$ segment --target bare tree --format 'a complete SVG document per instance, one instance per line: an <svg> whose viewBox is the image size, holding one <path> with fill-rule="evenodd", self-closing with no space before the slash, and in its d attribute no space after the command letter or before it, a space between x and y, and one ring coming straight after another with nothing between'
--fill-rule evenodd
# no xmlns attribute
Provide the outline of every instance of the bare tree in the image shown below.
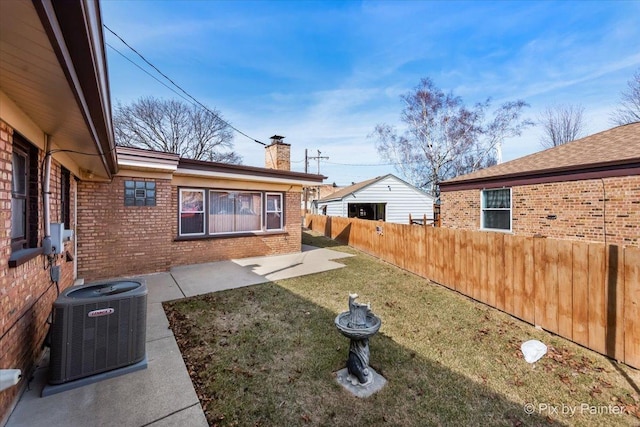
<svg viewBox="0 0 640 427"><path fill-rule="evenodd" d="M614 124L621 125L632 123L640 121L640 69L638 69L632 78L628 82L628 86L627 90L621 93L621 97L620 104L616 110L611 116L611 120Z"/></svg>
<svg viewBox="0 0 640 427"><path fill-rule="evenodd" d="M523 129L533 123L521 118L522 109L528 105L523 101L507 102L497 109L490 120L486 119L487 110L491 107L489 99L470 108L466 107L460 97L444 92L436 86L431 79L426 78L412 91L400 97L405 105L401 115L401 120L407 127L405 132L400 133L393 127L387 124L377 124L372 136L377 139L376 147L382 158L395 164L396 171L406 180L419 187L435 191L438 182L495 164L495 146L506 138L520 135Z"/></svg>
<svg viewBox="0 0 640 427"><path fill-rule="evenodd" d="M539 115L538 123L543 129L543 134L540 140L540 144L545 148L550 148L564 144L577 139L583 135L585 126L583 118L584 109L582 106L564 105L556 105L558 106L548 107Z"/></svg>
<svg viewBox="0 0 640 427"><path fill-rule="evenodd" d="M178 154L183 158L231 163L241 163L242 159L238 154L232 151L233 145L233 137L232 130L227 123L223 121L217 110L209 110L175 100L164 100L151 97L145 97L138 100L129 105L118 104L115 109L114 120L115 137L117 145L135 147L167 152Z"/></svg>

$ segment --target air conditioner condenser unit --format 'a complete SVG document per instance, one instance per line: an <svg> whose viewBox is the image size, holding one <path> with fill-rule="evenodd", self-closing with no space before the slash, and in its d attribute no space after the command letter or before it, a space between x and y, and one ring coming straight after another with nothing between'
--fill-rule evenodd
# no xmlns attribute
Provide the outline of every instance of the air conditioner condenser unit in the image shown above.
<svg viewBox="0 0 640 427"><path fill-rule="evenodd" d="M48 385L42 391L42 397L94 382L146 368L147 364L145 347L146 335L146 320L147 292L146 282L140 280L130 281L110 281L70 287L61 293L53 305L53 316L50 334L50 356Z"/></svg>

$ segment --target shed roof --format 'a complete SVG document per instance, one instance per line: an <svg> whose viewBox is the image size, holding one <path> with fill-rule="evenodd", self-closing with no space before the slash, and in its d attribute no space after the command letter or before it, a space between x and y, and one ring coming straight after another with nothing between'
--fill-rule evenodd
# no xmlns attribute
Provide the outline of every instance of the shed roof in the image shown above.
<svg viewBox="0 0 640 427"><path fill-rule="evenodd" d="M441 191L449 191L486 185L495 186L517 183L521 185L525 183L552 182L634 174L640 173L640 122L620 126L604 131L552 148L504 163L445 181L440 184Z"/></svg>
<svg viewBox="0 0 640 427"><path fill-rule="evenodd" d="M347 196L373 184L383 180L389 177L391 177L413 188L417 191L421 192L427 195L431 196L431 195L416 187L404 181L392 174L385 174L387 175L380 176L351 185L333 193L326 197L319 199L318 202L326 202L336 200L340 200Z"/></svg>

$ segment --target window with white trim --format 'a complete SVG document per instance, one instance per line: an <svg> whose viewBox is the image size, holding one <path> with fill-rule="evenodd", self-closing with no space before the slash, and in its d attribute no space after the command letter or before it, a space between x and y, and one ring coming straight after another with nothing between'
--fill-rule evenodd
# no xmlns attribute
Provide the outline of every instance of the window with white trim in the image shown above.
<svg viewBox="0 0 640 427"><path fill-rule="evenodd" d="M179 228L179 234L184 235L193 236L205 234L205 213L204 208L205 190L199 189L180 189L179 196L179 213L180 217Z"/></svg>
<svg viewBox="0 0 640 427"><path fill-rule="evenodd" d="M266 230L278 230L283 228L283 205L282 207L283 199L282 194L266 193Z"/></svg>
<svg viewBox="0 0 640 427"><path fill-rule="evenodd" d="M188 188L180 188L179 193L179 237L229 235L247 233L259 233L284 229L284 218L283 193L278 193L255 191L240 191L216 189Z"/></svg>
<svg viewBox="0 0 640 427"><path fill-rule="evenodd" d="M511 209L511 188L500 189L482 190L481 195L481 229L490 230L511 231L511 220L512 216Z"/></svg>

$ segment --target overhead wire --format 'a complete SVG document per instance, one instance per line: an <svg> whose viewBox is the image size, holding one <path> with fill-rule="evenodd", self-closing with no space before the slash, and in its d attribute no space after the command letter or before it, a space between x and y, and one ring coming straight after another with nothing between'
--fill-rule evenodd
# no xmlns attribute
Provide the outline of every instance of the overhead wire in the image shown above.
<svg viewBox="0 0 640 427"><path fill-rule="evenodd" d="M208 112L216 117L232 129L241 135L261 145L266 146L267 144L249 136L249 135L232 125L199 101L164 73L139 52L128 43L119 35L105 24L102 26L117 38L126 46L163 77L171 83L176 88L198 105Z"/></svg>
<svg viewBox="0 0 640 427"><path fill-rule="evenodd" d="M142 67L134 61L121 52L116 48L107 42L105 42L105 46L106 45L125 59L138 68L146 74L171 91L181 98L193 105L198 105L188 98L178 92L170 86L165 83L152 74L147 70Z"/></svg>
<svg viewBox="0 0 640 427"><path fill-rule="evenodd" d="M120 51L112 45L106 42L105 44L129 62L151 77L159 83L186 101L199 106L218 118L232 129L241 135L261 145L265 146L268 145L250 136L232 125L199 101L152 63L148 59L132 46L128 43L118 34L104 23L103 27L117 38L127 47L164 78L171 83L173 87L177 88L180 92L174 89L169 85L165 83ZM409 163L419 163L417 162L393 162L387 163L365 164L346 163L325 161L326 164L331 165L358 167L369 167L392 166ZM299 163L295 161L291 163Z"/></svg>
<svg viewBox="0 0 640 427"><path fill-rule="evenodd" d="M363 167L368 167L389 166L393 166L403 164L409 164L422 163L422 161L395 162L383 163L362 164L350 163L344 163L328 161L325 160L324 163L332 165L346 166Z"/></svg>

